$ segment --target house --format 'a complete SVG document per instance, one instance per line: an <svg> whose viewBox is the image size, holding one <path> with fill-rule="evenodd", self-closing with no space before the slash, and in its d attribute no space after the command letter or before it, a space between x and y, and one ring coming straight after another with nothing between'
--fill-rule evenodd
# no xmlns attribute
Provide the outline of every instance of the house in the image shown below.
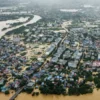
<svg viewBox="0 0 100 100"><path fill-rule="evenodd" d="M73 58L77 60L79 60L81 58L82 54L82 52L76 51L73 55L72 59Z"/></svg>
<svg viewBox="0 0 100 100"><path fill-rule="evenodd" d="M58 62L58 57L53 57L51 60L51 62L56 63Z"/></svg>
<svg viewBox="0 0 100 100"><path fill-rule="evenodd" d="M19 86L20 82L17 80L13 83L14 87L15 88L17 89Z"/></svg>
<svg viewBox="0 0 100 100"><path fill-rule="evenodd" d="M9 90L7 87L3 86L2 88L1 86L1 92L3 92L3 93Z"/></svg>
<svg viewBox="0 0 100 100"><path fill-rule="evenodd" d="M2 80L4 79L0 80L0 86L3 86L4 84L4 80Z"/></svg>
<svg viewBox="0 0 100 100"><path fill-rule="evenodd" d="M72 52L71 54L70 50L66 51L65 52L63 55L63 59L67 59L66 60L70 58L71 58Z"/></svg>
<svg viewBox="0 0 100 100"><path fill-rule="evenodd" d="M76 61L70 61L68 62L68 66L71 68L76 68L78 64L78 63L77 59Z"/></svg>
<svg viewBox="0 0 100 100"><path fill-rule="evenodd" d="M100 52L98 55L98 60L100 60Z"/></svg>
<svg viewBox="0 0 100 100"><path fill-rule="evenodd" d="M100 68L97 68L97 72L100 72Z"/></svg>
<svg viewBox="0 0 100 100"><path fill-rule="evenodd" d="M31 81L27 84L27 88L34 88L35 83Z"/></svg>
<svg viewBox="0 0 100 100"><path fill-rule="evenodd" d="M69 45L70 41L66 39L64 40L64 44Z"/></svg>
<svg viewBox="0 0 100 100"><path fill-rule="evenodd" d="M47 57L48 56L54 51L55 47L54 43L53 45L52 43L50 46L46 51L45 53Z"/></svg>
<svg viewBox="0 0 100 100"><path fill-rule="evenodd" d="M55 43L54 43L56 46L60 44L58 43L60 43L62 39L61 38L57 38L55 41Z"/></svg>
<svg viewBox="0 0 100 100"><path fill-rule="evenodd" d="M92 65L94 67L100 67L100 61L94 61Z"/></svg>
<svg viewBox="0 0 100 100"><path fill-rule="evenodd" d="M59 59L58 64L62 65L66 65L67 64L67 60Z"/></svg>
<svg viewBox="0 0 100 100"><path fill-rule="evenodd" d="M44 62L44 59L39 57L39 58L36 59L39 60L37 61Z"/></svg>

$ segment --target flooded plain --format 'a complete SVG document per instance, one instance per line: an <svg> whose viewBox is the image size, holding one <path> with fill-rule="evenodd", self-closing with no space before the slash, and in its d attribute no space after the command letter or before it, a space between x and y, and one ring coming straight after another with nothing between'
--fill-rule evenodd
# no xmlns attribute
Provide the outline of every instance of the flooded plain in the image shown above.
<svg viewBox="0 0 100 100"><path fill-rule="evenodd" d="M23 93L19 94L17 98L14 100L100 100L100 90L98 90L94 89L94 93L90 94L83 95L77 96L69 96L55 95L44 95L40 94L39 96L32 96L31 94ZM12 93L6 96L4 95L6 94L0 93L0 100L9 100L9 98L14 94Z"/></svg>
<svg viewBox="0 0 100 100"><path fill-rule="evenodd" d="M37 15L33 15L35 16L32 18L33 19L28 22L24 24L16 26L11 28L8 28L9 27L9 24L7 23L14 23L19 21L20 22L24 22L29 18L23 18L21 17L20 19L16 20L2 21L0 23L0 37L1 37L7 33L8 32L15 29L19 28L23 26L27 26L25 25L36 23L39 19L40 21L41 17ZM9 29L6 29L8 30L2 31L3 27L4 29L5 27Z"/></svg>
<svg viewBox="0 0 100 100"><path fill-rule="evenodd" d="M78 12L82 9L60 9L61 12Z"/></svg>

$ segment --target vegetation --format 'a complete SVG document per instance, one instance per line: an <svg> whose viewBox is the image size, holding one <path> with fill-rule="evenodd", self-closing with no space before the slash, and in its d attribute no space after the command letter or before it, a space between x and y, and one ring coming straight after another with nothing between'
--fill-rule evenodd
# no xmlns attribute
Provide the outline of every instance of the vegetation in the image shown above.
<svg viewBox="0 0 100 100"><path fill-rule="evenodd" d="M4 31L8 28L3 28L2 31Z"/></svg>
<svg viewBox="0 0 100 100"><path fill-rule="evenodd" d="M26 80L22 80L21 84L20 82L20 87L21 87L27 84L27 81Z"/></svg>
<svg viewBox="0 0 100 100"><path fill-rule="evenodd" d="M7 95L11 93L9 91L5 91L6 96Z"/></svg>
<svg viewBox="0 0 100 100"><path fill-rule="evenodd" d="M33 61L37 61L37 58L35 57L29 58Z"/></svg>
<svg viewBox="0 0 100 100"><path fill-rule="evenodd" d="M62 84L61 85L61 81L56 81L55 80L56 84L52 83L50 80L46 80L48 81L45 81L45 85L41 86L40 85L40 89L41 93L46 94L59 94L57 95L63 94L67 91L66 90Z"/></svg>
<svg viewBox="0 0 100 100"><path fill-rule="evenodd" d="M31 94L33 90L32 88L27 88L26 91L28 94Z"/></svg>
<svg viewBox="0 0 100 100"><path fill-rule="evenodd" d="M97 88L99 89L100 87L100 80L99 76L100 78L100 73L94 78L94 82Z"/></svg>
<svg viewBox="0 0 100 100"><path fill-rule="evenodd" d="M33 91L32 96L35 96L35 92L34 93Z"/></svg>
<svg viewBox="0 0 100 100"><path fill-rule="evenodd" d="M39 94L39 92L36 92L37 97Z"/></svg>
<svg viewBox="0 0 100 100"><path fill-rule="evenodd" d="M7 35L11 35L12 33L17 34L22 33L24 29L25 31L26 27L24 26L21 27L16 29L15 29L6 33Z"/></svg>
<svg viewBox="0 0 100 100"><path fill-rule="evenodd" d="M19 55L24 56L28 53L27 52L23 52Z"/></svg>
<svg viewBox="0 0 100 100"><path fill-rule="evenodd" d="M83 94L92 93L93 91L93 89L91 88L92 87L87 84L83 84L78 87L70 87L68 90L68 94L71 95L78 95Z"/></svg>

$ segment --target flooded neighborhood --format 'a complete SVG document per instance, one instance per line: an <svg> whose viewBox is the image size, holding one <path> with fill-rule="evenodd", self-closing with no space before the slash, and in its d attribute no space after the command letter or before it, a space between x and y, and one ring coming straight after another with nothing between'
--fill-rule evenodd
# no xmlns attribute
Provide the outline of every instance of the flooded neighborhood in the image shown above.
<svg viewBox="0 0 100 100"><path fill-rule="evenodd" d="M96 0L95 4L92 0L90 4L90 2L82 1L77 0L76 2L72 0L63 1L59 0L54 0L56 1L50 0L46 1L46 0L42 1L38 0L36 1L28 0L30 1L18 0L12 1L12 0L5 2L1 0L0 7L0 98L3 100L45 100L100 100L100 41L100 4L99 6Z"/></svg>

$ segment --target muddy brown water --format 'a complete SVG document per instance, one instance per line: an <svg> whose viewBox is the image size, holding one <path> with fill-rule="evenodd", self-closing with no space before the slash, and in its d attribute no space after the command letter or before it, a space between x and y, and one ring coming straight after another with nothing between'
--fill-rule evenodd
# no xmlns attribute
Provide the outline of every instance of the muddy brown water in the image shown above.
<svg viewBox="0 0 100 100"><path fill-rule="evenodd" d="M44 95L40 94L39 96L33 96L30 94L23 93L19 94L17 98L14 100L100 100L100 90L96 90L96 88L92 94L81 95L79 96L69 96L55 95ZM9 93L11 94L6 96L5 94L1 93L0 94L0 100L9 100L9 99L13 94L14 93Z"/></svg>

